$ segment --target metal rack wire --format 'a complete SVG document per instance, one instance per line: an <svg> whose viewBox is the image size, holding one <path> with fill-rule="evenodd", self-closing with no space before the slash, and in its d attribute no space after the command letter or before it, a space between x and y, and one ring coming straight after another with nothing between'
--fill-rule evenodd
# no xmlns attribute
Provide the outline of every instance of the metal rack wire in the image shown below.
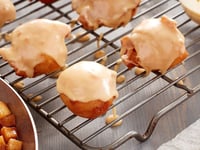
<svg viewBox="0 0 200 150"><path fill-rule="evenodd" d="M112 69L116 63L119 57L120 43L120 38L125 35L131 32L134 27L144 18L159 17L165 14L176 20L178 24L178 28L182 31L186 38L186 45L190 55L184 63L170 70L164 75L155 72L144 78L143 74L136 76L132 70L128 70L125 66L121 65L118 75L125 74L126 80L124 83L117 86L120 96L108 112L115 106L119 111L120 117L116 120L105 126L103 116L94 120L87 120L76 116L71 113L60 100L59 96L55 89L55 83L56 79L53 77L57 72L44 76L40 76L33 79L23 78L16 76L12 68L0 57L0 77L8 81L31 107L74 143L83 149L114 149L133 138L142 142L148 139L153 132L160 118L164 117L167 113L185 101L196 95L200 89L200 83L190 81L198 75L200 68L199 62L190 60L198 60L200 52L197 47L200 45L200 39L197 35L199 34L199 26L190 20L185 14L179 2L175 0L143 0L136 15L126 27L121 27L117 29L113 29L102 27L94 31L87 31L83 29L81 25L77 23L72 30L73 35L81 30L82 34L78 37L65 42L68 48L68 64L71 65L82 60L93 60L99 62L104 58L95 60L93 57L95 52L101 49L105 49L108 60L106 65ZM4 34L9 33L20 24L29 20L37 18L46 18L55 20L59 20L68 24L78 16L71 8L71 2L67 0L65 1L60 0L50 5L45 5L37 1L27 1L15 0L14 3L17 9L17 19L13 22L3 27L2 32ZM146 118L148 125L143 127L146 132L139 131L134 125L127 129L125 133L120 134L118 137L114 136L108 144L106 140L100 144L95 141L104 136L113 132L110 128L113 124L122 119L127 121L140 109L151 103L164 98L165 94L176 90L172 97L167 97L168 100L163 107L163 104L156 108L150 116L150 120ZM81 43L77 42L79 38L87 34L90 35L91 40ZM14 84L22 80L26 85L20 89L14 87ZM101 33L105 34L100 43L100 48L97 48L96 44ZM10 45L7 42L2 40L0 43L0 47ZM33 101L39 94L43 98L39 101ZM88 127L98 124L97 129L92 129ZM178 82L185 79L185 84L183 85ZM151 92L146 92L146 88L151 88ZM138 94L140 98L138 100ZM190 67L192 62L192 67Z"/></svg>

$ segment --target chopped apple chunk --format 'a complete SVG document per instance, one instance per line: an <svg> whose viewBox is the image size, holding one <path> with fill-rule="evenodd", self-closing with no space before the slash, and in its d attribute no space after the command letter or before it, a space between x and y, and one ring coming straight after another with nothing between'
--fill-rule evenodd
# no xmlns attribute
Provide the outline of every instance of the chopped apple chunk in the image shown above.
<svg viewBox="0 0 200 150"><path fill-rule="evenodd" d="M14 139L10 138L12 139L9 139L8 144L7 142L6 150L21 150L22 148L22 141Z"/></svg>
<svg viewBox="0 0 200 150"><path fill-rule="evenodd" d="M0 102L0 119L11 114L11 112L6 103L5 103L1 101Z"/></svg>
<svg viewBox="0 0 200 150"><path fill-rule="evenodd" d="M16 124L16 118L14 114L13 114L9 108L6 103L0 100L0 150L22 150L23 148L22 144L24 143L18 139L17 129Z"/></svg>
<svg viewBox="0 0 200 150"><path fill-rule="evenodd" d="M14 126L16 126L15 115L14 114L10 114L10 115L4 117L0 119L0 125L3 126L9 127Z"/></svg>
<svg viewBox="0 0 200 150"><path fill-rule="evenodd" d="M0 150L6 150L6 144L3 136L1 134L0 139Z"/></svg>
<svg viewBox="0 0 200 150"><path fill-rule="evenodd" d="M12 138L16 139L18 136L17 137L17 132L15 127L2 127L1 129L1 133L3 136L6 142L8 142L10 138Z"/></svg>

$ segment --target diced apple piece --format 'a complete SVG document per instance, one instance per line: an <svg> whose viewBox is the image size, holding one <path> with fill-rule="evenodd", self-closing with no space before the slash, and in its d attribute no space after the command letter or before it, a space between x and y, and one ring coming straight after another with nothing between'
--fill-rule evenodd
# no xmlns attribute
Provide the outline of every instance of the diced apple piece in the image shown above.
<svg viewBox="0 0 200 150"><path fill-rule="evenodd" d="M0 119L11 114L11 112L6 103L5 103L1 101L0 102Z"/></svg>
<svg viewBox="0 0 200 150"><path fill-rule="evenodd" d="M11 140L10 138L7 144L6 150L22 150L22 141L14 139L11 138Z"/></svg>
<svg viewBox="0 0 200 150"><path fill-rule="evenodd" d="M6 150L6 144L3 136L1 134L0 139L0 150Z"/></svg>
<svg viewBox="0 0 200 150"><path fill-rule="evenodd" d="M16 125L15 115L14 114L10 114L10 115L4 117L0 119L0 125L3 126L9 127L13 126L17 126Z"/></svg>
<svg viewBox="0 0 200 150"><path fill-rule="evenodd" d="M7 142L8 142L10 138L12 138L16 139L18 137L16 129L16 127L2 127L1 129L1 133L3 136L7 144Z"/></svg>

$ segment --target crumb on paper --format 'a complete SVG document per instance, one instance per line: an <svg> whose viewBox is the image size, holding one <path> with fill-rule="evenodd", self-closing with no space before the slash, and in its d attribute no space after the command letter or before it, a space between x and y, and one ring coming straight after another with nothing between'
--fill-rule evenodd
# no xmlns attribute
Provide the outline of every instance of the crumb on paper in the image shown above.
<svg viewBox="0 0 200 150"><path fill-rule="evenodd" d="M77 22L76 18L75 20L74 18L72 21L71 19L70 26L72 28L73 28Z"/></svg>
<svg viewBox="0 0 200 150"><path fill-rule="evenodd" d="M181 79L178 83L178 84L183 85L184 85L183 79L182 81Z"/></svg>
<svg viewBox="0 0 200 150"><path fill-rule="evenodd" d="M23 81L20 81L16 82L13 86L18 89L23 89L24 87L25 86Z"/></svg>
<svg viewBox="0 0 200 150"><path fill-rule="evenodd" d="M76 34L76 36L78 39L77 39L78 42L85 42L90 40L90 35L89 34L86 34L87 35L81 36L82 34L85 34L83 32L79 32ZM81 37L80 36L81 36Z"/></svg>
<svg viewBox="0 0 200 150"><path fill-rule="evenodd" d="M135 67L135 74L138 75L143 74L141 73L145 72L145 69L137 67Z"/></svg>
<svg viewBox="0 0 200 150"><path fill-rule="evenodd" d="M120 65L116 64L114 66L114 71L118 72L117 71L119 70L119 66Z"/></svg>
<svg viewBox="0 0 200 150"><path fill-rule="evenodd" d="M117 78L117 83L120 84L124 82L126 78L125 79L125 75L119 75Z"/></svg>
<svg viewBox="0 0 200 150"><path fill-rule="evenodd" d="M76 35L72 33L69 35L69 39L73 40L74 39L76 38Z"/></svg>
<svg viewBox="0 0 200 150"><path fill-rule="evenodd" d="M117 64L120 65L122 63L122 59L121 58L117 60Z"/></svg>
<svg viewBox="0 0 200 150"><path fill-rule="evenodd" d="M114 66L114 71L118 72L116 71L118 71L120 66L122 62L121 58L120 60L119 58L116 62L116 64Z"/></svg>
<svg viewBox="0 0 200 150"><path fill-rule="evenodd" d="M117 113L117 110L115 106L113 109L112 107L112 114L108 115L105 119L105 123L108 124L109 124L120 117L119 116ZM112 127L116 127L122 125L123 121L122 119L112 125Z"/></svg>
<svg viewBox="0 0 200 150"><path fill-rule="evenodd" d="M99 51L95 52L94 57L96 59L98 59L106 55L106 54L104 50L97 50Z"/></svg>
<svg viewBox="0 0 200 150"><path fill-rule="evenodd" d="M41 95L35 96L34 98L32 93L28 94L27 96L28 96L28 98L32 98L32 101L37 102L37 101L40 101L42 99L42 96ZM33 98L32 97L33 97Z"/></svg>
<svg viewBox="0 0 200 150"><path fill-rule="evenodd" d="M100 42L102 39L104 35L105 34L101 33L98 38L97 41L97 48L100 48Z"/></svg>
<svg viewBox="0 0 200 150"><path fill-rule="evenodd" d="M3 36L0 32L0 42L3 38Z"/></svg>
<svg viewBox="0 0 200 150"><path fill-rule="evenodd" d="M118 114L115 118L112 113L111 115L107 116L105 121L106 123L107 124L108 124L117 119L118 118ZM120 120L119 121L112 125L112 127L116 127L122 125L122 122L124 121Z"/></svg>
<svg viewBox="0 0 200 150"><path fill-rule="evenodd" d="M100 64L105 65L106 65L107 60L107 56L104 56L100 63Z"/></svg>
<svg viewBox="0 0 200 150"><path fill-rule="evenodd" d="M32 101L36 102L41 100L42 98L42 96L40 95L37 96L32 99Z"/></svg>
<svg viewBox="0 0 200 150"><path fill-rule="evenodd" d="M184 85L184 79L183 79L179 81L178 80L177 84ZM176 78L175 79L175 80L179 78L178 77Z"/></svg>
<svg viewBox="0 0 200 150"><path fill-rule="evenodd" d="M29 98L30 98L34 95L31 93L27 95L28 97Z"/></svg>

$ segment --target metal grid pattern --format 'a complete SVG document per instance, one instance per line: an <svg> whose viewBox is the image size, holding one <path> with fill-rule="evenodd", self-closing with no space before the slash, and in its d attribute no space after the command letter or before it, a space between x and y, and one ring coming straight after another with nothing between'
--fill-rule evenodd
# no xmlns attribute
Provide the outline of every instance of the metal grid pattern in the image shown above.
<svg viewBox="0 0 200 150"><path fill-rule="evenodd" d="M77 42L79 37L65 41L68 48L68 66L82 60L91 60L99 62L104 58L94 60L94 53L102 48L106 51L107 61L107 67L113 69L119 57L120 43L120 38L125 35L131 32L134 27L143 19L153 17L159 17L165 14L177 21L177 25L186 38L186 45L190 55L183 64L181 64L175 68L168 71L165 75L161 75L155 72L144 78L142 74L137 76L133 73L134 69L129 71L125 66L121 65L117 75L125 74L126 78L125 82L117 86L120 96L114 104L109 110L107 114L109 114L112 108L116 107L120 116L117 120L106 126L104 121L105 116L92 120L84 119L74 115L67 109L60 99L55 87L56 79L52 77L57 73L53 73L46 76L40 76L32 79L17 77L12 68L0 57L0 77L8 81L14 88L14 84L20 81L24 82L25 86L17 91L30 106L73 142L83 149L114 149L133 138L141 141L145 141L150 137L160 118L183 102L189 99L200 91L200 83L196 82L192 82L192 78L198 78L198 74L200 70L200 65L198 62L200 51L198 48L200 44L199 31L199 26L190 20L184 12L178 1L174 0L143 0L136 15L126 27L121 27L117 29L113 29L102 27L94 31L87 31L83 29L81 25L76 23L71 32L75 34L81 31L83 35L90 34L90 40L82 43ZM61 0L56 2L51 5L45 5L36 1L29 1L13 0L17 10L17 19L13 22L7 25L2 28L2 34L9 33L20 24L32 19L39 18L46 18L55 20L59 20L68 24L73 20L77 18L77 14L71 9L71 2L67 0ZM146 121L146 125L142 125L138 123L133 123L138 110L142 108L148 107L149 103L157 103L153 112L143 116ZM118 129L121 134L115 135L110 127L120 119L129 122L126 131L120 132L120 128ZM104 36L100 42L100 48L97 48L97 41L102 32ZM5 40L0 40L0 47L10 45ZM42 95L42 100L38 101L32 101L38 95ZM102 138L108 134L112 135L109 141ZM171 97L165 97L165 93L171 93ZM161 105L158 101L166 101L165 105ZM180 80L184 80L184 85L179 83ZM90 128L95 125L98 128ZM95 142L101 139L101 143ZM151 89L150 93L147 89Z"/></svg>

